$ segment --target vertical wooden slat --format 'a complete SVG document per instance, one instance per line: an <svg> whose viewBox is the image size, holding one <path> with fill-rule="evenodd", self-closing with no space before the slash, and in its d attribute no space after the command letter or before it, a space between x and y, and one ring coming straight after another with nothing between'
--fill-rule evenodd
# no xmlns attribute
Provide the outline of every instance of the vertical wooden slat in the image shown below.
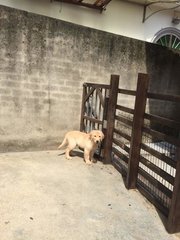
<svg viewBox="0 0 180 240"><path fill-rule="evenodd" d="M149 80L147 74L139 73L138 76L137 88L136 95L135 106L133 124L131 140L131 144L129 160L128 165L128 170L126 182L126 186L128 189L135 188L136 188L136 185L138 173L139 160L140 154L140 148L142 136L142 129L144 121L144 116L146 104L148 85Z"/></svg>
<svg viewBox="0 0 180 240"><path fill-rule="evenodd" d="M80 131L84 131L85 130L84 127L84 117L85 109L85 105L84 101L86 93L86 87L84 83L83 88L82 99L81 112L80 127Z"/></svg>
<svg viewBox="0 0 180 240"><path fill-rule="evenodd" d="M168 232L171 233L180 232L180 148L177 148L176 155L177 164L176 171L175 181L173 191L172 199L170 208L168 218L167 225L166 227Z"/></svg>
<svg viewBox="0 0 180 240"><path fill-rule="evenodd" d="M106 164L111 163L112 142L115 117L115 115L117 100L118 91L119 81L119 75L111 75L110 85L109 96L108 106L107 113L107 126L106 135L104 143L104 158L103 162Z"/></svg>

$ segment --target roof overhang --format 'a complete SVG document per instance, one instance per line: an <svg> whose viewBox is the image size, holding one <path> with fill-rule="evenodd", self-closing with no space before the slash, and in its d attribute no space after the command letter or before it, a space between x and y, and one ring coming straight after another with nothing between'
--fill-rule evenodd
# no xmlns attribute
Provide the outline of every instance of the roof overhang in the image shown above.
<svg viewBox="0 0 180 240"><path fill-rule="evenodd" d="M120 0L118 1L134 4L139 5L143 7L144 7L143 19L142 22L144 22L150 17L156 13L161 11L172 10L173 10L179 13L177 14L179 15L175 16L174 24L178 24L180 19L180 0L134 0ZM75 5L89 8L93 9L98 10L101 12L105 11L107 6L112 0L50 0L51 2L54 1L62 2ZM147 10L150 10L150 13L147 14Z"/></svg>
<svg viewBox="0 0 180 240"><path fill-rule="evenodd" d="M51 2L54 1L62 2L71 4L79 6L86 7L93 9L99 10L101 12L105 10L106 10L106 6L113 0L51 0Z"/></svg>

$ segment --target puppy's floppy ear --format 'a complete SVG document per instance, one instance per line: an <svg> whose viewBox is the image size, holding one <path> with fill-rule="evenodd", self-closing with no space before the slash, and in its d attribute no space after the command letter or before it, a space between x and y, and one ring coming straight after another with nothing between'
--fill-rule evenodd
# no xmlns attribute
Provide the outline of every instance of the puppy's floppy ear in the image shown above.
<svg viewBox="0 0 180 240"><path fill-rule="evenodd" d="M92 140L92 132L89 132L89 139Z"/></svg>
<svg viewBox="0 0 180 240"><path fill-rule="evenodd" d="M103 140L105 136L103 135L105 134L101 133L101 140Z"/></svg>

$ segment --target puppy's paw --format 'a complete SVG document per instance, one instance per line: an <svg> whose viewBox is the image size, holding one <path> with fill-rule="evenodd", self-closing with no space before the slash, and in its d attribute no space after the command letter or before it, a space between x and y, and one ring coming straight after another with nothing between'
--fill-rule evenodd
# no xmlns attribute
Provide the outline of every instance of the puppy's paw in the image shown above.
<svg viewBox="0 0 180 240"><path fill-rule="evenodd" d="M68 160L71 160L73 158L69 156L66 156L67 161Z"/></svg>
<svg viewBox="0 0 180 240"><path fill-rule="evenodd" d="M97 160L93 158L90 160L94 163L97 163Z"/></svg>
<svg viewBox="0 0 180 240"><path fill-rule="evenodd" d="M91 165L93 163L89 160L84 161L87 163L85 164Z"/></svg>

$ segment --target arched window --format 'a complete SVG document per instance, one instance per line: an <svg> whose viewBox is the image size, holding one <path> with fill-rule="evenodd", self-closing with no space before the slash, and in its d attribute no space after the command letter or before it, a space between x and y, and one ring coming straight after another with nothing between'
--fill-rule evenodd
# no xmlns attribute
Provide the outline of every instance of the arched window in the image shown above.
<svg viewBox="0 0 180 240"><path fill-rule="evenodd" d="M154 36L153 42L158 44L164 46L175 49L180 50L180 30L174 28L168 27L170 28L165 28L156 33L155 38Z"/></svg>

